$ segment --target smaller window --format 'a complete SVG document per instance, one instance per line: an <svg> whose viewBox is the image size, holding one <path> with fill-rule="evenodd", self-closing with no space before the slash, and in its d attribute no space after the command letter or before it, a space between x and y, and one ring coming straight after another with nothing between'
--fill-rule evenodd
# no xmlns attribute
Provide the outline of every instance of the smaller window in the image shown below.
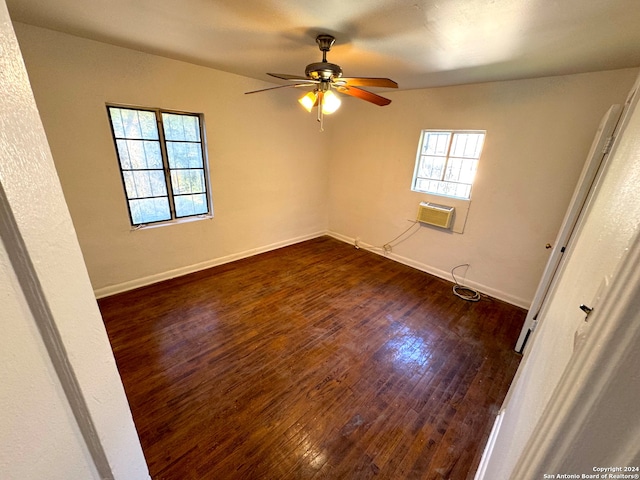
<svg viewBox="0 0 640 480"><path fill-rule="evenodd" d="M470 199L471 189L476 172L484 141L485 131L457 131L423 130L421 134L417 155L412 186L413 191L466 199Z"/></svg>

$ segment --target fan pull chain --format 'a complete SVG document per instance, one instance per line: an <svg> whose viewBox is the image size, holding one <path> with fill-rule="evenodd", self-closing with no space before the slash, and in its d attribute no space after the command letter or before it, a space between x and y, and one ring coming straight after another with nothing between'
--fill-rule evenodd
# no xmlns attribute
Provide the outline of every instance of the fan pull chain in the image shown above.
<svg viewBox="0 0 640 480"><path fill-rule="evenodd" d="M320 131L322 132L324 131L323 124L324 116L322 108L323 108L323 98L321 97L317 107L318 111L318 115L317 120L320 124Z"/></svg>

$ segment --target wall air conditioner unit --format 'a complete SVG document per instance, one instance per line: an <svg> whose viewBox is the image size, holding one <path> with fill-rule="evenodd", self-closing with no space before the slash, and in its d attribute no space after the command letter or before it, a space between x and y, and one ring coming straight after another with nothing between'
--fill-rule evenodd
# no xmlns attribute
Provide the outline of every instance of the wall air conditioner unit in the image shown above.
<svg viewBox="0 0 640 480"><path fill-rule="evenodd" d="M418 222L446 229L451 229L453 217L454 215L455 207L444 206L422 201L419 206L417 217Z"/></svg>

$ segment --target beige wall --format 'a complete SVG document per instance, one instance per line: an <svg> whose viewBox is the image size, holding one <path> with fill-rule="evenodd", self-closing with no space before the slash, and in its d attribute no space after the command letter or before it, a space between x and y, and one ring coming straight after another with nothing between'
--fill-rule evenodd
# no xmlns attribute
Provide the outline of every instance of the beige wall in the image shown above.
<svg viewBox="0 0 640 480"><path fill-rule="evenodd" d="M467 283L495 296L525 307L530 304L549 252L543 246L548 242L553 243L600 120L612 103L623 103L638 70L624 70L566 76L387 93L394 103L382 109L360 102L347 101L335 119L337 128L332 131L332 142L329 228L346 239L359 237L364 242L380 247L411 225L406 221L415 219L418 204L428 197L410 190L420 129L481 129L487 131L485 146L480 162L464 233L457 234L424 227L394 248L391 257L450 279L451 267L470 262L466 278ZM440 203L448 203L440 196Z"/></svg>
<svg viewBox="0 0 640 480"><path fill-rule="evenodd" d="M314 121L301 121L299 109L290 91L258 95L244 95L245 91L270 86L261 82L186 63L115 47L31 26L16 24L16 30L41 115L94 288L100 294L110 293L208 265L324 232L327 224L327 169L322 151L324 138ZM156 107L203 113L206 125L215 215L214 219L131 232L130 225L105 107L106 102Z"/></svg>
<svg viewBox="0 0 640 480"><path fill-rule="evenodd" d="M487 293L525 307L531 301L549 252L543 245L553 242L600 119L611 104L622 102L635 77L635 69L556 77L387 93L394 102L384 109L347 97L341 110L327 119L322 134L313 118L300 110L291 91L283 90L247 96L242 93L267 84L243 77L19 24L16 28L36 97L94 288L101 296L327 232L347 241L357 237L368 244L383 245L411 225L419 202L428 197L409 191L420 129L487 129L487 138L463 235L447 233L424 227L394 248L390 257L449 279L451 267L470 262L465 282ZM208 136L215 219L131 232L105 109L105 101L204 112Z"/></svg>

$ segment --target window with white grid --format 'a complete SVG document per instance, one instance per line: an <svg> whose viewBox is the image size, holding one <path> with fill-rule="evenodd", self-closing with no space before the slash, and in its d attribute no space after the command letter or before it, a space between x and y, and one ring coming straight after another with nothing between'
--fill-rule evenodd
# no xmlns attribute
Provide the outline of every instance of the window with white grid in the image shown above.
<svg viewBox="0 0 640 480"><path fill-rule="evenodd" d="M474 180L483 146L485 135L485 131L468 131L456 130L452 131L434 130L423 130L421 134L414 173L412 187L412 191L465 199L470 199L472 185Z"/></svg>
<svg viewBox="0 0 640 480"><path fill-rule="evenodd" d="M124 187L131 224L136 227L154 223L176 221L183 218L211 216L204 134L201 115L154 109L145 109L107 105L107 107Z"/></svg>

